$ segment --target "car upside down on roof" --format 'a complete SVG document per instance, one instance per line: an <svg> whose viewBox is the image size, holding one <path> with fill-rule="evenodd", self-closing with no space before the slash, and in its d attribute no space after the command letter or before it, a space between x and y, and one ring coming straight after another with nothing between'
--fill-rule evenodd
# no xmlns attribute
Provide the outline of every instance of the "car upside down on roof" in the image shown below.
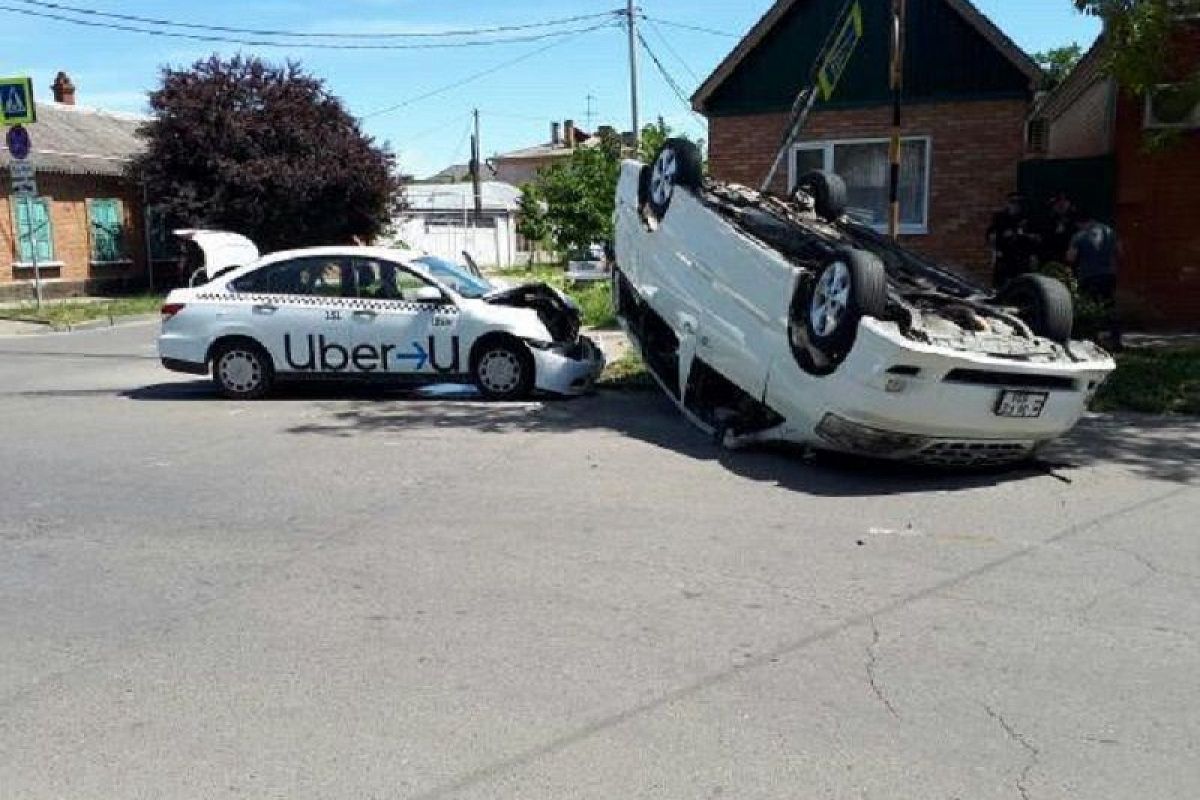
<svg viewBox="0 0 1200 800"><path fill-rule="evenodd" d="M668 140L650 165L624 161L617 194L613 298L619 321L658 383L692 421L730 447L775 440L876 457L951 466L1004 464L1025 460L1078 423L1092 396L1115 367L1113 360L1093 343L1072 339L1073 308L1070 293L1060 282L1041 275L1024 275L996 294L905 249L846 215L845 182L828 172L803 175L793 196L783 198L704 178L698 149L686 140Z"/></svg>

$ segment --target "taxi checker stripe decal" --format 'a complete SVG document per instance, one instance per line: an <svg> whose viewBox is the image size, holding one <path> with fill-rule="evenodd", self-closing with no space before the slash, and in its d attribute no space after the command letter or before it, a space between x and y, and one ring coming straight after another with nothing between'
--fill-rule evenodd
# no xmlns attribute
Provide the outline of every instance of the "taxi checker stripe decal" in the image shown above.
<svg viewBox="0 0 1200 800"><path fill-rule="evenodd" d="M197 296L199 300L222 302L272 303L282 305L316 306L379 311L398 311L424 313L457 314L461 311L457 306L416 303L398 300L375 300L360 298L319 297L299 295L283 295L216 293L202 293Z"/></svg>

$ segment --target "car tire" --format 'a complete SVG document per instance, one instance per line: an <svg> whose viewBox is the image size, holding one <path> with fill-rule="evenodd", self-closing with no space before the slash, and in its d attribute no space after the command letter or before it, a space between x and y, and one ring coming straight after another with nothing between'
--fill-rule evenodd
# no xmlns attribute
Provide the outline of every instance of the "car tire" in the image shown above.
<svg viewBox="0 0 1200 800"><path fill-rule="evenodd" d="M802 176L797 183L796 188L812 197L814 201L814 209L821 218L831 222L837 221L845 214L847 203L847 191L845 181L838 175L832 172L821 170L814 170Z"/></svg>
<svg viewBox="0 0 1200 800"><path fill-rule="evenodd" d="M645 188L646 196L644 205L648 205L655 216L661 220L667 212L676 189L680 187L695 191L703 185L703 159L698 147L687 139L674 138L666 140L656 155L650 167L648 184Z"/></svg>
<svg viewBox="0 0 1200 800"><path fill-rule="evenodd" d="M1000 293L1000 302L1017 308L1019 317L1026 322L1035 335L1060 343L1069 342L1073 333L1074 315L1073 301L1069 290L1060 280L1041 274L1023 274L1013 279Z"/></svg>
<svg viewBox="0 0 1200 800"><path fill-rule="evenodd" d="M880 317L887 307L887 288L886 273L882 261L871 252L845 247L828 258L812 285L805 314L806 333L810 344L829 360L838 363L848 354L855 340L860 320L864 317Z"/></svg>
<svg viewBox="0 0 1200 800"><path fill-rule="evenodd" d="M220 393L226 398L238 400L255 400L266 396L274 383L274 369L269 354L257 343L247 340L238 340L222 345L213 356L213 379Z"/></svg>
<svg viewBox="0 0 1200 800"><path fill-rule="evenodd" d="M533 358L523 344L507 339L495 339L483 343L473 359L471 368L473 380L482 397L492 401L513 401L526 399L531 394L534 384L534 365Z"/></svg>

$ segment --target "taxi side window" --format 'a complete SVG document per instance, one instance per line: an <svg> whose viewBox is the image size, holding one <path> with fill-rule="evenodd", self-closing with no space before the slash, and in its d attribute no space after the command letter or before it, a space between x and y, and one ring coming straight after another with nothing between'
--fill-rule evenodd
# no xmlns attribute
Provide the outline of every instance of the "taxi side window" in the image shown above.
<svg viewBox="0 0 1200 800"><path fill-rule="evenodd" d="M355 260L354 268L359 298L371 299L401 300L411 302L419 302L418 291L434 285L398 265L387 261L360 258Z"/></svg>
<svg viewBox="0 0 1200 800"><path fill-rule="evenodd" d="M347 259L314 257L292 260L269 265L244 276L231 284L232 288L239 292L265 294L278 294L325 297L354 297L354 282Z"/></svg>

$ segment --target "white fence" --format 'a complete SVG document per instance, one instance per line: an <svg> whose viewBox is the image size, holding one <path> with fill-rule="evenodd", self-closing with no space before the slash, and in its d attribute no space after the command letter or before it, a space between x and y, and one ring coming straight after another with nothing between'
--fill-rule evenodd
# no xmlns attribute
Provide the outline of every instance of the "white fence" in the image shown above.
<svg viewBox="0 0 1200 800"><path fill-rule="evenodd" d="M462 262L462 253L466 250L481 267L506 268L514 266L517 262L517 241L514 218L507 216L492 217L492 225L487 226L488 219L483 224L487 227L475 227L468 224L431 224L423 217L408 218L399 223L397 234L408 246L457 263Z"/></svg>

